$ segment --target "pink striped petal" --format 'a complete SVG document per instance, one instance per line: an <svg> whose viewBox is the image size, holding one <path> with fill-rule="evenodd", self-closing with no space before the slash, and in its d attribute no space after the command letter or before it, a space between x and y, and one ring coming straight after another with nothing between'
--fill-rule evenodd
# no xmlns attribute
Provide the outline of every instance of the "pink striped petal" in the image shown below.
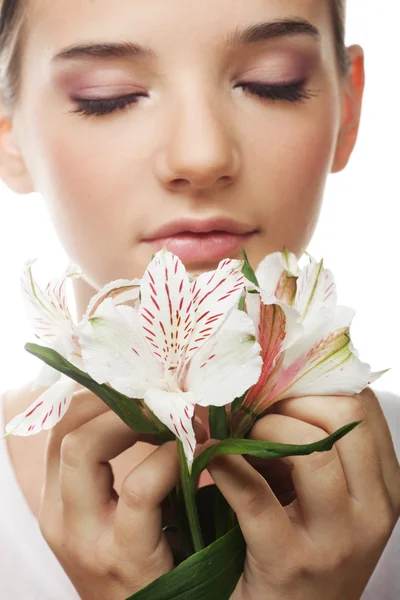
<svg viewBox="0 0 400 600"><path fill-rule="evenodd" d="M44 430L50 429L63 418L71 403L76 384L76 382L62 374L58 381L41 395L35 401L25 412L17 416L8 423L6 427L6 435L29 436L36 434Z"/></svg>
<svg viewBox="0 0 400 600"><path fill-rule="evenodd" d="M244 289L245 278L242 273L243 261L226 259L220 262L216 270L201 274L192 284L191 289L195 320L194 326L185 358L185 365L189 362L193 356L211 336L215 334L232 310L236 308Z"/></svg>
<svg viewBox="0 0 400 600"><path fill-rule="evenodd" d="M258 333L258 339L262 349L262 357L263 363L261 375L257 383L249 391L245 399L244 404L250 408L258 404L257 400L270 377L276 364L277 359L282 352L282 348L286 333L286 319L285 314L282 308L276 304L265 305L261 303L261 315Z"/></svg>
<svg viewBox="0 0 400 600"><path fill-rule="evenodd" d="M304 330L303 326L299 323L300 317L299 313L294 309L282 302L277 300L275 296L268 296L262 289L260 294L246 292L246 302L245 309L253 321L257 334L257 339L263 348L268 344L268 335L262 332L261 325L261 318L264 313L266 306L273 305L280 307L284 314L285 318L285 333L280 350L283 351L292 346L301 336Z"/></svg>
<svg viewBox="0 0 400 600"><path fill-rule="evenodd" d="M162 390L158 388L153 388L148 390L144 399L145 403L161 422L165 424L182 442L190 474L196 445L196 440L192 422L194 411L194 395L189 392L171 392Z"/></svg>
<svg viewBox="0 0 400 600"><path fill-rule="evenodd" d="M180 259L165 249L156 254L145 273L141 282L141 302L139 310L143 334L153 353L161 364L167 369L173 370L177 368L183 358L194 325L194 310L190 290L190 282L184 266Z"/></svg>
<svg viewBox="0 0 400 600"><path fill-rule="evenodd" d="M302 338L286 352L284 360L277 385L265 401L265 406L286 398L308 395L338 394L349 395L358 393L364 389L371 380L372 375L369 365L361 362L355 353L349 335L350 324L355 314L353 310L342 306L338 306L327 321L324 321L310 333Z"/></svg>

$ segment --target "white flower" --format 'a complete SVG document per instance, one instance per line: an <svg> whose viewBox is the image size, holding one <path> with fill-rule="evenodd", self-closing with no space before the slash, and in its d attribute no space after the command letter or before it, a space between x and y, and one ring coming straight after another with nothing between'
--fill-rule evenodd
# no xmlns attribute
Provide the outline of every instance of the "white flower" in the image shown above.
<svg viewBox="0 0 400 600"><path fill-rule="evenodd" d="M24 303L35 335L43 345L56 351L79 369L83 367L82 357L76 327L67 304L66 281L75 277L82 277L83 273L77 265L70 265L62 277L49 282L44 290L33 279L32 266L37 260L33 259L25 264L21 278L21 285ZM71 404L76 382L48 365L44 364L31 389L34 390L44 386L48 388L23 412L10 421L6 427L6 435L29 436L51 428L62 419ZM113 302L137 299L140 280L120 280L110 284L93 297L86 312L86 319L106 297L111 297Z"/></svg>
<svg viewBox="0 0 400 600"><path fill-rule="evenodd" d="M93 317L82 322L79 328L79 336L86 370L99 384L107 382L118 391L132 398L140 398L160 420L182 441L190 471L196 444L192 422L195 406L222 406L231 402L258 380L261 369L260 345L256 342L254 326L248 315L236 308L243 291L244 278L241 272L242 261L225 259L215 271L204 273L191 281L181 260L164 248L152 260L141 281L140 294L141 300L139 308L113 305L108 299L101 303Z"/></svg>
<svg viewBox="0 0 400 600"><path fill-rule="evenodd" d="M350 395L361 392L365 387L381 376L383 372L371 373L370 365L361 362L350 338L350 326L355 313L352 309L337 305L336 287L332 273L309 255L310 261L303 269L299 269L295 255L286 253L272 253L261 262L255 273L259 287L247 281L246 308L254 323L257 333L257 339L262 347L263 367L259 380L247 393L242 404L242 410L236 414L232 426L237 436L244 435L255 418L263 413L274 403L287 398L311 395Z"/></svg>

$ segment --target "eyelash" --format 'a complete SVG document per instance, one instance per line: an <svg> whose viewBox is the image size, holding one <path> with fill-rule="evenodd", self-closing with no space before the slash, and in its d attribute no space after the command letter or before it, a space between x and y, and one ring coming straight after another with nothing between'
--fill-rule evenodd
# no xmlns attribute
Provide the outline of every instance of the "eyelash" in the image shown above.
<svg viewBox="0 0 400 600"><path fill-rule="evenodd" d="M241 83L239 87L262 99L268 99L274 101L288 101L292 103L302 103L316 95L310 90L304 88L305 79L285 85L272 85L257 83ZM99 99L74 99L78 103L78 107L70 112L80 114L84 116L103 116L125 108L130 105L138 102L139 97L146 97L146 94L140 93L136 93L120 97Z"/></svg>

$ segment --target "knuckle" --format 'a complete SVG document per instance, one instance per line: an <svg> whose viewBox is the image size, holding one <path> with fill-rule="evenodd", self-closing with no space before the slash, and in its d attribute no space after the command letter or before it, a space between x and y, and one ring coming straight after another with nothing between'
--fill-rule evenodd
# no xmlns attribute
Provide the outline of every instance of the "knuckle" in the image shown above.
<svg viewBox="0 0 400 600"><path fill-rule="evenodd" d="M77 466L82 450L79 439L75 432L71 432L64 437L61 444L60 451L60 458L62 462L68 466L72 466L73 467Z"/></svg>
<svg viewBox="0 0 400 600"><path fill-rule="evenodd" d="M295 584L298 585L299 581L306 581L314 577L317 571L317 567L315 555L308 549L303 548L301 553L298 548L286 561L284 572L284 583L291 585Z"/></svg>
<svg viewBox="0 0 400 600"><path fill-rule="evenodd" d="M363 407L362 403L358 397L354 396L336 396L335 399L335 417L337 421L344 425L350 422L355 421L364 420L366 417L366 413Z"/></svg>
<svg viewBox="0 0 400 600"><path fill-rule="evenodd" d="M329 434L325 431L322 429L318 427L313 427L311 431L311 429L303 434L300 444L310 444L321 441L322 440L326 438Z"/></svg>
<svg viewBox="0 0 400 600"><path fill-rule="evenodd" d="M320 574L330 574L341 571L344 566L349 564L349 562L354 557L356 549L354 541L349 538L342 538L337 546L332 545L328 551L324 553L322 553L316 561L316 571Z"/></svg>
<svg viewBox="0 0 400 600"><path fill-rule="evenodd" d="M60 449L60 458L61 462L67 466L75 468L81 463L82 457L85 453L82 447L82 440L80 435L76 431L72 431L74 432L69 433L63 438Z"/></svg>
<svg viewBox="0 0 400 600"><path fill-rule="evenodd" d="M392 509L387 506L384 510L378 511L375 513L373 521L369 523L369 532L370 544L373 548L377 547L380 548L385 546L390 537L395 525L395 520Z"/></svg>
<svg viewBox="0 0 400 600"><path fill-rule="evenodd" d="M335 545L334 542L328 549L315 548L311 551L298 556L296 563L292 567L292 577L300 581L309 581L331 575L338 572L354 558L355 548L355 542L348 536Z"/></svg>
<svg viewBox="0 0 400 600"><path fill-rule="evenodd" d="M140 511L146 510L148 508L151 501L151 494L145 485L141 485L139 482L126 479L122 485L120 494L120 498L128 508L133 510Z"/></svg>
<svg viewBox="0 0 400 600"><path fill-rule="evenodd" d="M62 538L61 537L58 529L55 524L50 522L49 520L39 516L38 522L40 531L43 537L51 548L56 548L60 546L62 542Z"/></svg>
<svg viewBox="0 0 400 600"><path fill-rule="evenodd" d="M79 566L79 569L83 571L86 576L97 579L107 578L110 574L112 567L106 563L98 552L94 552L92 547L88 548L80 544L78 545L74 544L74 546L69 548L69 561Z"/></svg>
<svg viewBox="0 0 400 600"><path fill-rule="evenodd" d="M328 451L323 451L315 452L310 455L305 459L311 470L319 471L330 465L335 461L338 461L339 459L336 449L334 448ZM330 479L324 483L329 484L333 487L340 485L340 481L341 472L339 468L335 479L331 473Z"/></svg>
<svg viewBox="0 0 400 600"><path fill-rule="evenodd" d="M95 542L91 539L69 535L66 536L63 546L63 554L67 559L69 563L79 566L79 570L83 571L87 576L98 579L109 577L114 565L105 549L109 550L108 546L111 542L111 540L106 543L102 538L97 538Z"/></svg>
<svg viewBox="0 0 400 600"><path fill-rule="evenodd" d="M43 537L51 548L57 548L62 546L64 540L63 531L58 514L56 510L49 512L49 510L45 510L41 504L38 516L38 526Z"/></svg>
<svg viewBox="0 0 400 600"><path fill-rule="evenodd" d="M320 470L332 463L333 461L338 460L337 450L333 446L332 450L318 451L313 452L305 456L298 457L297 460L302 460L311 470ZM307 445L322 441L327 438L329 434L325 431L319 428L315 428L315 430L304 435L301 444Z"/></svg>

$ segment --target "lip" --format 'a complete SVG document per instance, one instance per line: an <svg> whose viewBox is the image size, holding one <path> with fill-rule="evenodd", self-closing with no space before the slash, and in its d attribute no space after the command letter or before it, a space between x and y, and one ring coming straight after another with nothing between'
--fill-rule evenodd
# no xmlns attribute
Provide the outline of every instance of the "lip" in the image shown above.
<svg viewBox="0 0 400 600"><path fill-rule="evenodd" d="M253 227L228 218L218 218L216 219L202 220L184 219L178 220L165 225L155 231L143 241L151 246L152 252L156 252L166 246L169 251L175 254L186 264L197 264L229 258L234 258L251 237L258 231Z"/></svg>
<svg viewBox="0 0 400 600"><path fill-rule="evenodd" d="M204 220L194 219L182 219L174 221L164 225L147 236L144 240L145 242L154 241L158 239L163 239L180 234L189 232L194 233L199 233L222 232L237 235L244 235L256 232L255 228L247 224L225 217Z"/></svg>

